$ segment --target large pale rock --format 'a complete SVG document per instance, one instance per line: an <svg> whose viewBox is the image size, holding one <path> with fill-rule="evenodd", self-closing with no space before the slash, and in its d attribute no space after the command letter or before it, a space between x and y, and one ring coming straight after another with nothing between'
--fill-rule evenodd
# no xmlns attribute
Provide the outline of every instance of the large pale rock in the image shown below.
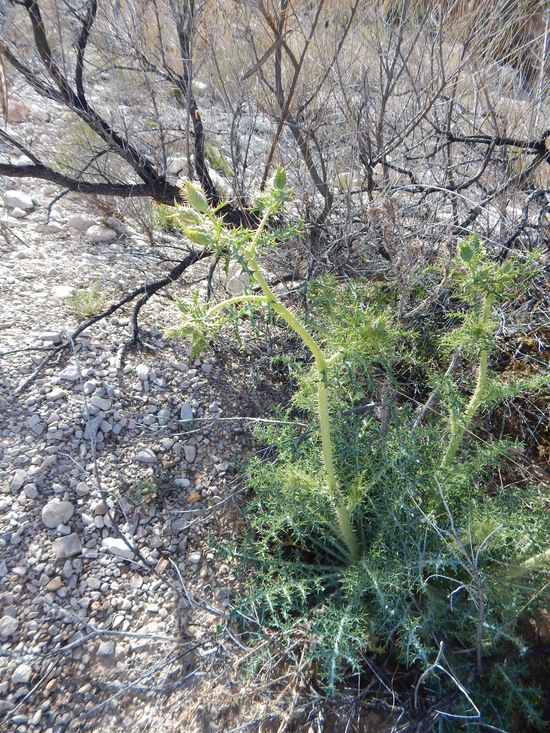
<svg viewBox="0 0 550 733"><path fill-rule="evenodd" d="M79 379L79 373L76 365L69 365L58 374L59 378L63 380L72 381Z"/></svg>
<svg viewBox="0 0 550 733"><path fill-rule="evenodd" d="M21 489L27 479L27 473L22 469L17 469L14 474L12 479L10 483L10 488L12 492L18 491Z"/></svg>
<svg viewBox="0 0 550 733"><path fill-rule="evenodd" d="M34 203L32 197L27 194L20 191L11 190L4 193L4 198L7 205L11 208L18 208L24 211L31 211L34 207Z"/></svg>
<svg viewBox="0 0 550 733"><path fill-rule="evenodd" d="M26 684L30 682L32 675L32 669L30 665L22 663L15 669L12 675L11 680L13 684Z"/></svg>
<svg viewBox="0 0 550 733"><path fill-rule="evenodd" d="M97 225L93 225L86 230L86 238L93 243L106 243L115 241L118 235L115 231L107 227Z"/></svg>
<svg viewBox="0 0 550 733"><path fill-rule="evenodd" d="M54 499L45 505L42 511L42 520L45 526L49 528L54 528L61 524L65 524L72 516L74 512L74 506L71 502Z"/></svg>
<svg viewBox="0 0 550 733"><path fill-rule="evenodd" d="M80 554L82 551L82 545L79 537L77 533L73 533L56 539L53 545L54 552L58 560L65 560Z"/></svg>
<svg viewBox="0 0 550 733"><path fill-rule="evenodd" d="M81 215L75 215L70 217L67 221L67 226L75 229L78 231L86 231L94 226L94 222L85 217Z"/></svg>
<svg viewBox="0 0 550 733"><path fill-rule="evenodd" d="M121 538L106 537L102 539L102 546L113 555L124 559L131 560L134 558L134 554Z"/></svg>
<svg viewBox="0 0 550 733"><path fill-rule="evenodd" d="M44 342L50 342L54 344L60 343L62 338L60 332L43 332L39 334L38 338Z"/></svg>
<svg viewBox="0 0 550 733"><path fill-rule="evenodd" d="M0 637L4 637L6 638L13 635L19 627L19 620L8 615L4 615L0 620Z"/></svg>
<svg viewBox="0 0 550 733"><path fill-rule="evenodd" d="M54 387L50 392L46 394L46 400L51 402L60 400L64 398L65 394L64 390L59 387Z"/></svg>
<svg viewBox="0 0 550 733"><path fill-rule="evenodd" d="M111 401L102 397L94 395L90 400L90 404L98 408L103 411L107 411L111 409L112 403Z"/></svg>

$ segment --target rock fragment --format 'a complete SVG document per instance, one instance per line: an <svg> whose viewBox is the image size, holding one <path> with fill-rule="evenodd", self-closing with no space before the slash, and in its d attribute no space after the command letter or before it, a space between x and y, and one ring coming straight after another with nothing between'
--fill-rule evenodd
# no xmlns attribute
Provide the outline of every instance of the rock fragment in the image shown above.
<svg viewBox="0 0 550 733"><path fill-rule="evenodd" d="M75 365L71 365L59 372L59 378L63 380L74 381L78 379L79 375L77 367Z"/></svg>
<svg viewBox="0 0 550 733"><path fill-rule="evenodd" d="M26 472L22 469L17 469L14 474L12 479L10 483L10 490L14 492L18 491L22 488L25 483L27 476Z"/></svg>
<svg viewBox="0 0 550 733"><path fill-rule="evenodd" d="M105 537L102 541L102 546L112 554L118 557L130 560L134 559L134 554L121 538Z"/></svg>
<svg viewBox="0 0 550 733"><path fill-rule="evenodd" d="M105 243L112 242L118 237L117 232L107 227L97 225L93 225L86 230L86 238L93 243Z"/></svg>
<svg viewBox="0 0 550 733"><path fill-rule="evenodd" d="M31 211L34 207L34 203L32 197L27 194L20 191L13 190L4 192L5 204L11 208L18 208L24 211Z"/></svg>
<svg viewBox="0 0 550 733"><path fill-rule="evenodd" d="M148 379L150 374L150 371L149 367L145 364L139 364L136 368L137 375L140 380L144 381Z"/></svg>
<svg viewBox="0 0 550 733"><path fill-rule="evenodd" d="M162 408L158 413L157 417L160 425L166 425L169 420L170 420L171 414L169 409L165 408Z"/></svg>
<svg viewBox="0 0 550 733"><path fill-rule="evenodd" d="M109 400L95 395L90 398L90 404L96 407L103 411L109 411L113 403Z"/></svg>
<svg viewBox="0 0 550 733"><path fill-rule="evenodd" d="M58 576L56 576L49 581L46 586L46 590L50 592L55 592L60 589L63 585L63 583L62 579Z"/></svg>
<svg viewBox="0 0 550 733"><path fill-rule="evenodd" d="M180 412L180 419L185 422L192 421L194 416L192 408L190 402L185 402L182 406Z"/></svg>
<svg viewBox="0 0 550 733"><path fill-rule="evenodd" d="M73 533L56 539L53 545L55 555L58 560L65 560L80 554L82 551L82 546L79 535L77 533Z"/></svg>
<svg viewBox="0 0 550 733"><path fill-rule="evenodd" d="M51 402L56 401L63 399L65 395L65 391L59 387L54 387L50 392L46 394L46 400Z"/></svg>
<svg viewBox="0 0 550 733"><path fill-rule="evenodd" d="M72 516L74 512L74 506L71 502L65 501L60 501L57 499L53 499L44 506L42 510L42 520L45 526L51 529L55 528L60 524L66 524L67 522Z"/></svg>
<svg viewBox="0 0 550 733"><path fill-rule="evenodd" d="M149 464L157 464L157 456L151 448L145 448L137 453L136 458L138 462Z"/></svg>
<svg viewBox="0 0 550 733"><path fill-rule="evenodd" d="M184 451L185 459L188 463L192 463L195 461L196 455L196 447L193 445L187 445L187 443L184 447Z"/></svg>
<svg viewBox="0 0 550 733"><path fill-rule="evenodd" d="M7 638L11 636L16 632L19 627L19 621L18 619L8 615L4 615L0 620L0 638Z"/></svg>
<svg viewBox="0 0 550 733"><path fill-rule="evenodd" d="M26 684L30 682L32 675L32 669L30 665L22 663L15 669L12 675L11 680L13 684Z"/></svg>
<svg viewBox="0 0 550 733"><path fill-rule="evenodd" d="M66 225L79 231L85 231L90 229L94 224L94 222L81 215L75 215L68 218Z"/></svg>
<svg viewBox="0 0 550 733"><path fill-rule="evenodd" d="M56 344L61 342L61 333L57 332L43 332L39 334L39 339L44 342L50 342Z"/></svg>

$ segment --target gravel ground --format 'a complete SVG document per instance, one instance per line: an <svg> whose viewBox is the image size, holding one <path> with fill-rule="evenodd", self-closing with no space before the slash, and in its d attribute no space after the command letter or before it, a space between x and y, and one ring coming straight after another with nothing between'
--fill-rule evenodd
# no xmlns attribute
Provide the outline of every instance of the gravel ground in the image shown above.
<svg viewBox="0 0 550 733"><path fill-rule="evenodd" d="M185 344L165 337L166 329L179 323L173 296L205 286L181 281L146 304L141 316L142 333L153 349L126 349L120 362L120 347L129 337L130 306L90 327L58 361L52 360L24 389L18 391L44 357L44 349L59 344L80 322L70 299L71 290L96 286L108 305L148 279L165 275L170 265L158 263L158 251L134 220L106 213L98 203L71 193L47 209L60 190L48 185L5 180L0 243L0 350L3 354L0 381L0 730L25 731L174 730L229 730L228 719L238 720L232 680L222 672L239 645L227 632L226 623L235 579L231 562L216 550L207 536L212 532L221 543L235 535L235 495L241 491L235 466L251 451L250 423L232 417L263 414L273 394L269 384L249 382L241 361L229 351L207 354L201 361L191 358ZM209 693L216 702L212 715L205 701ZM213 683L204 682L216 670Z"/></svg>

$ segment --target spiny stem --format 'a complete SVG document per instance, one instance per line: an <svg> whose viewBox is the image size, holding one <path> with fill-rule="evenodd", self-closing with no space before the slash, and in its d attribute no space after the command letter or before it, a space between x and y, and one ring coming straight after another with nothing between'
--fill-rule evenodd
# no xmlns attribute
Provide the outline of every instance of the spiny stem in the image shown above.
<svg viewBox="0 0 550 733"><path fill-rule="evenodd" d="M266 296L254 295L241 295L226 300L208 309L206 316L208 317L212 315L226 307L245 302L268 303Z"/></svg>
<svg viewBox="0 0 550 733"><path fill-rule="evenodd" d="M466 409L462 420L456 419L451 411L451 439L444 457L441 464L441 468L449 468L452 464L464 435L482 401L486 384L489 349L486 347L481 349L480 356L480 360L476 387ZM482 323L484 326L488 323L494 298L493 294L486 295L482 316Z"/></svg>
<svg viewBox="0 0 550 733"><path fill-rule="evenodd" d="M334 467L333 448L330 430L330 416L327 389L328 373L329 366L323 353L309 332L303 325L277 298L267 283L260 270L255 254L255 245L258 240L258 233L264 225L264 217L250 247L244 253L247 259L250 269L265 295L265 301L297 334L310 350L315 360L318 374L317 393L323 459L326 475L327 484L332 498L336 503L336 511L339 527L343 538L347 546L352 560L359 559L359 549L355 535L352 528L351 515L344 501L339 495Z"/></svg>

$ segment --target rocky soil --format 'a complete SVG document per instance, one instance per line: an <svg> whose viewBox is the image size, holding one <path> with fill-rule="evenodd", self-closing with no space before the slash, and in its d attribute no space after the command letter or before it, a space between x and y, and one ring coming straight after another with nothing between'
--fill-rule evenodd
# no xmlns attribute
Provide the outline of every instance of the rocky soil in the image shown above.
<svg viewBox="0 0 550 733"><path fill-rule="evenodd" d="M166 338L167 329L178 325L178 313L172 297L203 288L207 264L160 293L141 311L142 334L153 349L119 349L129 338L131 305L89 328L58 360L52 360L22 391L18 390L48 352L85 320L71 299L72 290L84 290L98 305L113 303L133 287L166 274L171 265L158 259L176 238L157 232L153 243L134 217L105 209L101 202L70 194L51 205L59 189L31 181L3 181L0 248L0 390L0 729L10 732L228 730L244 722L239 710L247 690L235 687L235 675L228 672L241 645L226 625L236 580L233 566L218 548L235 537L239 517L234 504L242 490L236 469L252 448L250 422L234 418L264 414L274 395L269 384L251 380L240 359L228 349L193 360L185 343ZM32 124L32 111L24 108L19 124Z"/></svg>

